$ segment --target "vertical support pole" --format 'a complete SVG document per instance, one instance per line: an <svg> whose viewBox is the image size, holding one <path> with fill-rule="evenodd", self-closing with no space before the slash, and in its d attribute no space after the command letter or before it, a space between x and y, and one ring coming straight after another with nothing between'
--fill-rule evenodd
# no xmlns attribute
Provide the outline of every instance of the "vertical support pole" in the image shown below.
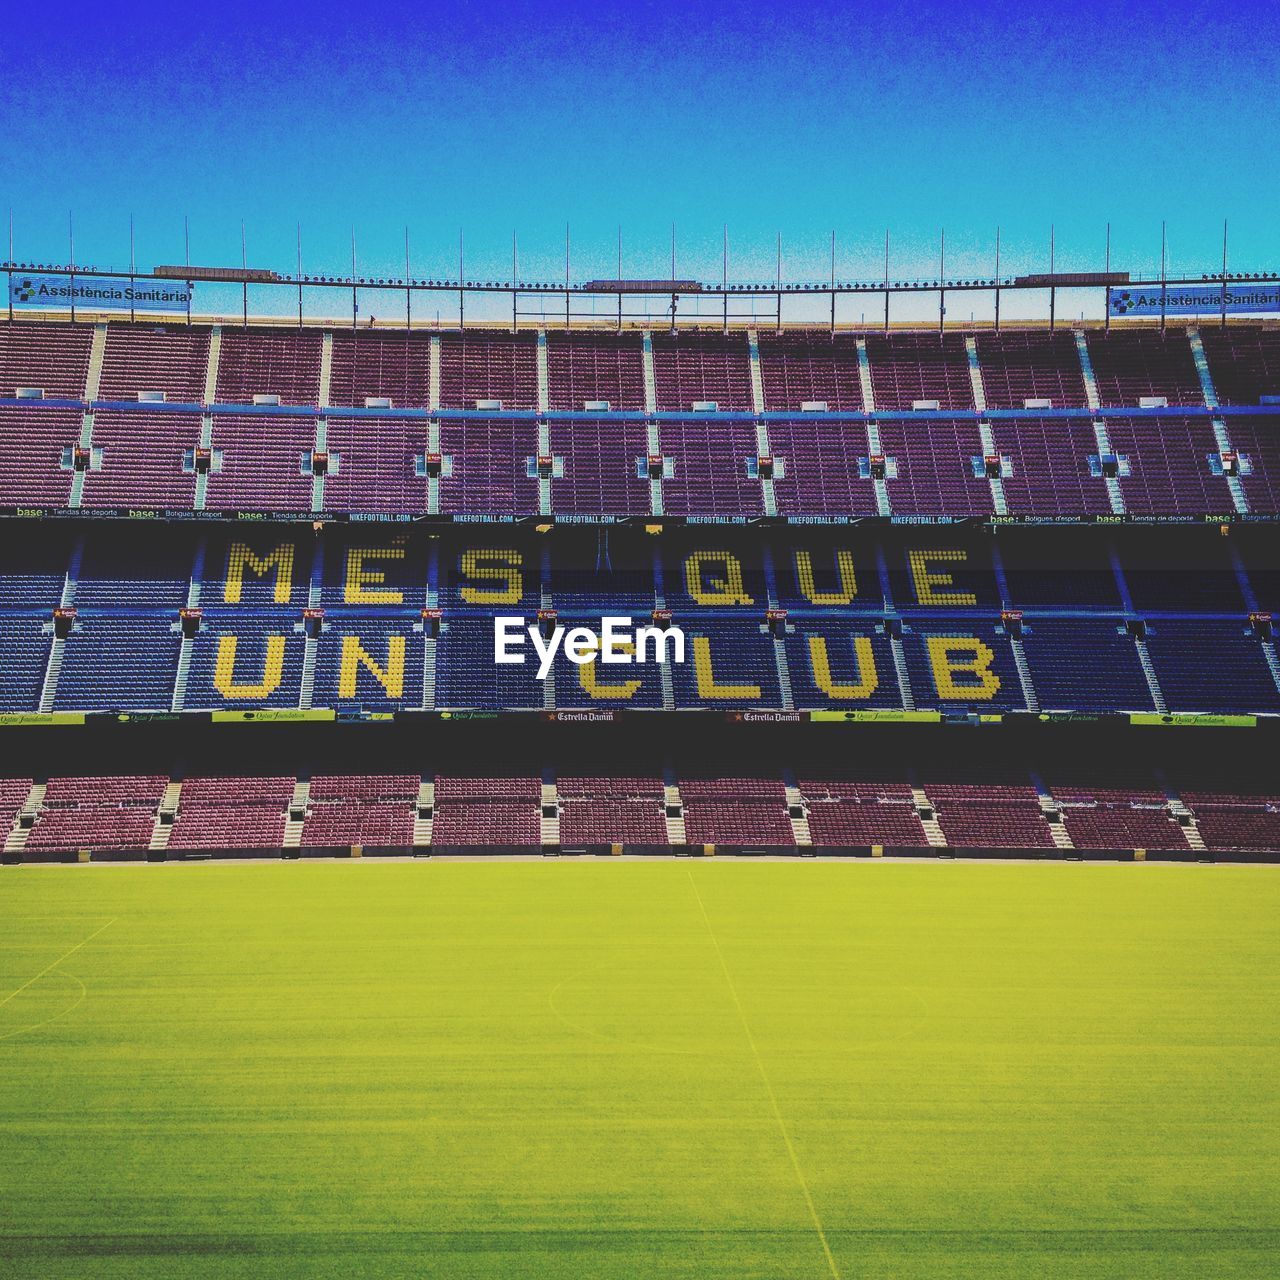
<svg viewBox="0 0 1280 1280"><path fill-rule="evenodd" d="M406 405L409 401L410 364L412 321L412 287L410 256L409 230L406 223L404 234L405 261L406 324L405 331L405 378L403 391Z"/></svg>
<svg viewBox="0 0 1280 1280"><path fill-rule="evenodd" d="M779 230L777 234L776 263L776 332L780 334L782 330L781 311L782 302L781 281L781 235Z"/></svg>
<svg viewBox="0 0 1280 1280"><path fill-rule="evenodd" d="M941 232L939 281L940 285L939 296L939 330L940 336L945 332L945 227Z"/></svg>
<svg viewBox="0 0 1280 1280"><path fill-rule="evenodd" d="M677 296L675 284L676 280L676 226L673 221L671 239L671 271L672 287L671 310L671 333L674 337L676 333L676 322Z"/></svg>
<svg viewBox="0 0 1280 1280"><path fill-rule="evenodd" d="M244 220L242 218L241 229L242 255L242 328L247 330L247 256L245 226Z"/></svg>
<svg viewBox="0 0 1280 1280"><path fill-rule="evenodd" d="M189 225L189 216L184 214L184 242L185 264L189 272L190 269L190 248ZM186 322L189 329L192 322L192 308L191 297L192 291L189 286L188 293L188 299L186 307Z"/></svg>
<svg viewBox="0 0 1280 1280"><path fill-rule="evenodd" d="M512 245L512 334L518 332L518 249L517 233L513 230Z"/></svg>
<svg viewBox="0 0 1280 1280"><path fill-rule="evenodd" d="M728 246L727 233L727 222L722 229L722 299L723 321L723 332L726 337L729 331L728 320L727 277Z"/></svg>
<svg viewBox="0 0 1280 1280"><path fill-rule="evenodd" d="M566 222L565 251L565 327L567 333L570 328L570 227Z"/></svg>
<svg viewBox="0 0 1280 1280"><path fill-rule="evenodd" d="M464 260L464 231L460 227L459 238L459 311L460 329L465 329Z"/></svg>
<svg viewBox="0 0 1280 1280"><path fill-rule="evenodd" d="M1166 221L1162 220L1161 271L1161 300L1160 331L1163 337L1166 329L1166 315L1167 293L1166 280L1167 240Z"/></svg>
<svg viewBox="0 0 1280 1280"><path fill-rule="evenodd" d="M136 284L136 265L134 216L131 212L130 219L130 283L131 289L130 312L130 318L131 324L135 319L135 310L132 299L133 290Z"/></svg>
<svg viewBox="0 0 1280 1280"><path fill-rule="evenodd" d="M75 261L73 215L69 210L68 219L70 263L70 286L71 290L70 305L70 320L74 325L76 317L75 296Z"/></svg>
<svg viewBox="0 0 1280 1280"><path fill-rule="evenodd" d="M12 323L14 319L13 296L13 274L14 252L13 223L13 212L11 207L9 214L8 239L8 268L7 272L8 300L7 308L9 322Z"/></svg>
<svg viewBox="0 0 1280 1280"><path fill-rule="evenodd" d="M889 262L890 238L890 231L886 228L885 237L884 306L884 330L886 334L889 332L890 322Z"/></svg>
<svg viewBox="0 0 1280 1280"><path fill-rule="evenodd" d="M1000 330L1000 303L1001 299L1000 276L1000 228L998 225L996 233L995 260L995 298L994 329L997 334Z"/></svg>
<svg viewBox="0 0 1280 1280"><path fill-rule="evenodd" d="M1106 228L1105 271L1109 276L1110 272L1111 246L1111 230L1110 225L1108 221ZM1106 289L1106 304L1104 318L1104 332L1109 333L1111 316L1110 308L1111 294L1111 288L1109 284Z"/></svg>
<svg viewBox="0 0 1280 1280"><path fill-rule="evenodd" d="M303 327L303 294L302 277L303 273L300 222L298 222L296 234L297 238L297 276L298 282L297 293L298 315L298 328L300 332Z"/></svg>
<svg viewBox="0 0 1280 1280"><path fill-rule="evenodd" d="M356 282L357 266L356 234L352 225L351 234L351 276L352 286L351 290L352 310L352 329L355 334L358 324L358 307Z"/></svg>
<svg viewBox="0 0 1280 1280"><path fill-rule="evenodd" d="M1049 329L1052 334L1055 330L1056 310L1056 285L1050 284L1050 294ZM1051 222L1050 241L1050 262L1049 267L1051 280L1055 270L1055 227Z"/></svg>
<svg viewBox="0 0 1280 1280"><path fill-rule="evenodd" d="M1227 279L1228 257L1228 223L1224 218L1223 237L1222 280L1220 316L1220 324L1224 331L1226 327L1227 305Z"/></svg>
<svg viewBox="0 0 1280 1280"><path fill-rule="evenodd" d="M617 279L620 283L622 279L622 230L619 224L617 236ZM620 336L623 326L623 296L620 288L617 297L617 330Z"/></svg>
<svg viewBox="0 0 1280 1280"><path fill-rule="evenodd" d="M833 228L831 235L831 287L830 310L830 329L832 337L834 337L835 329L836 296L835 277L836 235Z"/></svg>

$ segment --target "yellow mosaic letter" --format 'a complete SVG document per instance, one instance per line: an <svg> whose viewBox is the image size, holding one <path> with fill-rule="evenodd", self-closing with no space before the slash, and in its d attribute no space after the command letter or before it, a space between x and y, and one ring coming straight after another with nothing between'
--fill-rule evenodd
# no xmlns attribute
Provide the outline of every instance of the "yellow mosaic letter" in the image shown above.
<svg viewBox="0 0 1280 1280"><path fill-rule="evenodd" d="M992 699L1001 686L999 678L990 668L995 655L989 646L974 637L945 637L931 636L926 639L927 649L936 687L940 698L966 701L983 701ZM977 678L977 684L959 684L954 677L959 674L967 674Z"/></svg>
<svg viewBox="0 0 1280 1280"><path fill-rule="evenodd" d="M858 673L858 682L854 684L836 684L832 677L826 639L812 634L808 639L811 664L815 683L819 689L834 700L860 700L870 698L878 688L878 678L871 641L868 637L860 636L852 638Z"/></svg>
<svg viewBox="0 0 1280 1280"><path fill-rule="evenodd" d="M244 576L246 569L259 576L264 576L274 568L276 572L274 595L274 603L290 603L295 549L293 543L281 543L265 557L259 557L245 543L232 543L229 551L227 571L224 587L224 603L237 603L241 601Z"/></svg>
<svg viewBox="0 0 1280 1280"><path fill-rule="evenodd" d="M836 562L839 580L839 590L832 592L818 592L816 588L811 554L807 551L796 550L795 557L797 576L801 592L812 604L826 606L837 606L850 604L858 594L853 553L845 548L836 551Z"/></svg>
<svg viewBox="0 0 1280 1280"><path fill-rule="evenodd" d="M346 634L343 639L339 678L339 696L345 698L355 697L358 669L361 664L376 678L391 699L400 699L403 695L405 659L405 639L403 635L392 634L388 638L388 654L385 668L381 667L364 648L359 637Z"/></svg>
<svg viewBox="0 0 1280 1280"><path fill-rule="evenodd" d="M909 561L918 601L923 604L945 606L969 606L977 603L976 595L969 592L936 592L933 587L954 585L954 578L950 572L932 572L930 562L967 562L967 552L960 549L938 550L909 550Z"/></svg>
<svg viewBox="0 0 1280 1280"><path fill-rule="evenodd" d="M756 685L721 685L717 683L713 669L709 638L702 636L696 636L691 639L699 697L706 699L735 700L758 700L761 696L761 688Z"/></svg>
<svg viewBox="0 0 1280 1280"><path fill-rule="evenodd" d="M406 553L404 546L384 548L352 547L348 548L344 589L344 602L350 604L403 604L403 592L383 587L386 581L386 572L382 569L365 567L365 561L373 558L401 560L405 559Z"/></svg>
<svg viewBox="0 0 1280 1280"><path fill-rule="evenodd" d="M642 681L638 679L625 681L617 684L602 684L597 681L597 661L594 657L589 662L578 665L579 681L582 688L590 697L603 700L610 699L630 699L642 688ZM613 646L613 652L635 655L635 646L630 643L618 643Z"/></svg>
<svg viewBox="0 0 1280 1280"><path fill-rule="evenodd" d="M517 604L524 596L523 576L519 567L523 560L522 553L514 550L473 549L463 552L461 559L462 574L470 580L495 581L506 584L500 587L486 588L464 585L461 589L462 600L474 604Z"/></svg>
<svg viewBox="0 0 1280 1280"><path fill-rule="evenodd" d="M282 677L286 641L284 636L274 635L267 637L265 658L261 682L255 685L236 684L234 672L239 638L234 635L224 634L220 637L215 661L214 686L225 698L241 700L266 698L279 687Z"/></svg>
<svg viewBox="0 0 1280 1280"><path fill-rule="evenodd" d="M746 594L741 562L729 552L705 550L693 553L685 560L685 580L688 593L697 603L705 605L749 605L755 602ZM703 564L723 565L724 576L704 578Z"/></svg>

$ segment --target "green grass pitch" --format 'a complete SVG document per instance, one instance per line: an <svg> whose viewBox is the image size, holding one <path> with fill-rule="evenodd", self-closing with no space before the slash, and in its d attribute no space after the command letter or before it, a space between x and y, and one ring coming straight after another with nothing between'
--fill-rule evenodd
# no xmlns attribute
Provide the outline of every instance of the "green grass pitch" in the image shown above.
<svg viewBox="0 0 1280 1280"><path fill-rule="evenodd" d="M22 869L0 871L0 1273L14 1277L601 1277L1218 1277L1274 1275L1280 1236L1280 871L1258 867L563 860L524 862L341 863Z"/></svg>

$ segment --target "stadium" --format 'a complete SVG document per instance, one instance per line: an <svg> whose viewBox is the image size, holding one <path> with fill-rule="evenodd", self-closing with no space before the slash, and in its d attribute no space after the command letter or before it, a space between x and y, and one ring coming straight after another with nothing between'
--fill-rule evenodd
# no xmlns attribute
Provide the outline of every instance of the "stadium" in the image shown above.
<svg viewBox="0 0 1280 1280"><path fill-rule="evenodd" d="M700 250L600 247L557 233L551 252L400 246L303 259L303 234L250 254L244 224L193 253L190 224L128 241L68 222L65 238L9 220L0 359L0 1257L14 1277L1082 1277L1270 1275L1280 1246L1276 968L1280 887L1280 275L1274 227L1217 223L1194 257L1104 240L1086 253L955 233L899 249L855 217L863 250L731 252L715 191L695 184L695 208L718 219ZM150 126L223 166L189 186L224 220L232 196L302 204L335 226L343 193L297 169L271 118L238 114L132 51L134 82L153 74L188 111ZM668 172L623 140L608 156L636 161L607 196L570 164L573 142L541 135L569 208L633 207L698 173L673 146ZM566 122L534 101L494 110L476 210L534 188L514 139L524 118ZM337 111L318 90L304 135L409 151L409 121L383 120L377 95ZM503 83L484 66L430 55L439 123L472 128ZM197 60L225 91L237 57L259 72L247 102L298 92L307 72L219 38ZM0 108L29 142L83 113L17 86ZM438 176L387 176L435 214L476 172L440 144ZM757 185L766 185L797 90L763 90ZM843 202L855 181L795 173L780 183L795 227L829 180ZM1067 169L1042 181L1102 220L1148 196L1072 192ZM229 159L247 127L282 168L257 181ZM650 46L634 31L587 47L623 62ZM937 71L941 55L905 50L875 65ZM822 79L784 33L786 80ZM396 14L344 51L389 50ZM519 37L585 94L569 56ZM674 102L694 54L666 44ZM752 133L723 103L705 109L736 140ZM626 123L598 85L585 98L602 121ZM740 31L741 68L766 69ZM375 57L369 84L401 87ZM104 199L131 195L96 169Z"/></svg>
<svg viewBox="0 0 1280 1280"><path fill-rule="evenodd" d="M1 609L7 675L2 714L27 729L75 723L126 749L156 724L182 725L193 750L219 721L334 723L308 740L343 757L346 725L374 726L407 742L405 766L437 753L463 718L616 723L608 751L639 753L638 768L579 770L535 753L510 779L435 765L374 774L299 766L257 781L188 773L179 748L168 769L135 778L16 777L7 784L7 861L311 850L408 854L455 847L488 850L1108 850L1123 856L1264 859L1280 844L1280 813L1269 790L1166 771L1155 743L1127 771L1053 777L1044 764L984 776L985 737L1020 734L1051 760L1061 724L1247 729L1248 755L1266 754L1280 711L1280 666L1274 640L1280 329L1227 319L1223 280L1220 317L1198 324L1138 320L1095 327L812 329L684 326L403 328L93 317L59 323L19 310L0 331L0 489L7 549ZM744 722L923 723L982 728L963 769L884 776L851 765L824 779L782 767L759 777L699 777L674 765L687 720L709 718L745 734ZM494 666L494 619L510 617L538 632L613 615L680 626L690 660L618 674L603 663ZM646 286L614 281L619 300Z"/></svg>

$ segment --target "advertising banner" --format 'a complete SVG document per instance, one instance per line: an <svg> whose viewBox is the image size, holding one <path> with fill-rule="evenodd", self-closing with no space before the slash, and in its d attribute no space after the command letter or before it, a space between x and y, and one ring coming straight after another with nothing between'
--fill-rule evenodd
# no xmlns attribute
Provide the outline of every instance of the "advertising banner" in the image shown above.
<svg viewBox="0 0 1280 1280"><path fill-rule="evenodd" d="M1223 301L1222 284L1218 282L1207 281L1201 284L1189 285L1116 288L1109 291L1109 309L1112 317L1139 316L1146 317L1159 316L1162 312L1167 316L1209 315L1221 313ZM1280 311L1280 281L1244 282L1228 282L1226 293L1226 311L1230 314L1269 312Z"/></svg>
<svg viewBox="0 0 1280 1280"><path fill-rule="evenodd" d="M128 280L76 275L73 285L71 276L31 274L14 272L10 294L13 306L49 309L70 309L72 305L90 311L107 310L162 312L185 312L192 302L194 287L187 282L144 278Z"/></svg>

